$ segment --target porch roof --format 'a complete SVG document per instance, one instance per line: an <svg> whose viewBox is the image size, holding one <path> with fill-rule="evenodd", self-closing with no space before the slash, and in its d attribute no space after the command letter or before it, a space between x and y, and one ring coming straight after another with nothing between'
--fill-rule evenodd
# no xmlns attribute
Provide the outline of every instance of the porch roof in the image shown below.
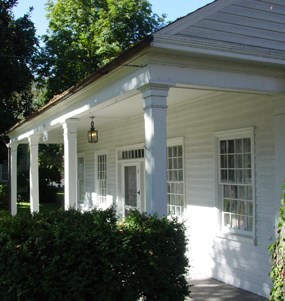
<svg viewBox="0 0 285 301"><path fill-rule="evenodd" d="M117 58L96 72L59 95L55 96L50 102L38 111L12 127L6 134L13 138L28 132L32 129L41 132L48 123L44 121L55 115L53 119L59 121L58 113L60 109L65 118L79 117L84 115L86 122L84 126L88 126L88 112L104 102L106 107L113 105L116 111L117 105L122 99L127 100L121 110L139 108L137 102L142 99L139 91L143 86L151 84L162 85L170 87L170 95L178 92L184 100L185 89L192 89L193 96L203 94L205 90L240 91L247 91L251 93L285 93L285 74L284 70L285 60L285 32L284 28L285 24L279 16L276 22L272 22L277 13L285 15L285 5L277 0L273 0L271 4L275 8L267 11L263 3L253 8L250 0L217 0L174 22L138 43L123 53ZM280 38L281 42L272 43L268 36L274 31L274 39ZM211 24L217 26L215 36L209 36ZM250 11L256 19L254 27L250 22ZM98 99L90 101L91 94L99 94ZM71 106L75 99L82 106ZM220 23L230 29L221 30ZM262 15L266 17L266 22L261 19ZM232 31L232 39L227 31ZM122 66L132 68L123 70ZM249 35L256 35L252 40ZM231 23L230 16L235 20ZM73 109L74 114L68 115ZM239 13L233 13L235 8Z"/></svg>

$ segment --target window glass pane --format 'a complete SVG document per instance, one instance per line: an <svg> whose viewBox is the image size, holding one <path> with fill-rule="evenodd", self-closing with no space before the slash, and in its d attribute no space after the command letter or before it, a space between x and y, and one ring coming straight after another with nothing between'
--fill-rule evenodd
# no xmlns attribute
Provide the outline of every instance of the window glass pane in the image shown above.
<svg viewBox="0 0 285 301"><path fill-rule="evenodd" d="M236 182L235 179L235 170L229 170L229 182L231 183L235 183Z"/></svg>
<svg viewBox="0 0 285 301"><path fill-rule="evenodd" d="M250 154L246 154L243 156L244 162L244 168L251 168L251 156Z"/></svg>
<svg viewBox="0 0 285 301"><path fill-rule="evenodd" d="M233 185L231 185L230 188L230 197L234 199L237 199L237 187Z"/></svg>
<svg viewBox="0 0 285 301"><path fill-rule="evenodd" d="M183 183L179 183L178 185L177 183L177 193L182 194L183 194Z"/></svg>
<svg viewBox="0 0 285 301"><path fill-rule="evenodd" d="M253 206L252 202L247 201L249 202L247 202L247 207L246 214L252 216L253 214Z"/></svg>
<svg viewBox="0 0 285 301"><path fill-rule="evenodd" d="M235 166L235 156L233 155L229 155L228 158L228 162L229 166L227 167L231 168L234 168Z"/></svg>
<svg viewBox="0 0 285 301"><path fill-rule="evenodd" d="M220 158L220 167L223 168L227 168L228 167L227 164L227 156L223 155L221 155Z"/></svg>
<svg viewBox="0 0 285 301"><path fill-rule="evenodd" d="M224 197L229 198L227 197L231 197L231 186L227 185L224 185Z"/></svg>
<svg viewBox="0 0 285 301"><path fill-rule="evenodd" d="M226 212L230 212L230 200L228 199L224 199L224 211Z"/></svg>
<svg viewBox="0 0 285 301"><path fill-rule="evenodd" d="M243 174L243 170L237 170L236 173L236 183L241 184L243 183L244 179L242 178L244 178Z"/></svg>
<svg viewBox="0 0 285 301"><path fill-rule="evenodd" d="M242 139L236 139L235 141L235 145L236 153L242 153Z"/></svg>
<svg viewBox="0 0 285 301"><path fill-rule="evenodd" d="M221 170L221 181L225 183L226 182L228 181L228 174L227 170Z"/></svg>
<svg viewBox="0 0 285 301"><path fill-rule="evenodd" d="M251 170L245 170L244 172L245 182L246 184L250 184L251 182Z"/></svg>
<svg viewBox="0 0 285 301"><path fill-rule="evenodd" d="M227 227L231 227L231 215L227 213L225 213L224 216L224 226Z"/></svg>
<svg viewBox="0 0 285 301"><path fill-rule="evenodd" d="M239 204L239 214L244 215L246 211L246 202L242 201L240 201Z"/></svg>
<svg viewBox="0 0 285 301"><path fill-rule="evenodd" d="M181 157L182 157L183 153L182 150L182 146L180 146L182 145L178 146L178 156Z"/></svg>
<svg viewBox="0 0 285 301"><path fill-rule="evenodd" d="M238 186L238 198L242 200L245 200L245 187L243 186Z"/></svg>
<svg viewBox="0 0 285 301"><path fill-rule="evenodd" d="M236 168L242 168L243 166L243 156L241 155L236 155L235 158L236 164Z"/></svg>
<svg viewBox="0 0 285 301"><path fill-rule="evenodd" d="M227 141L220 141L220 150L221 154L223 154L227 153Z"/></svg>
<svg viewBox="0 0 285 301"><path fill-rule="evenodd" d="M183 168L183 160L184 159L180 158L178 160L178 168L181 169Z"/></svg>
<svg viewBox="0 0 285 301"><path fill-rule="evenodd" d="M176 169L178 168L178 159L173 159L173 168Z"/></svg>
<svg viewBox="0 0 285 301"><path fill-rule="evenodd" d="M245 138L247 139L243 139L243 152L248 153L252 152L251 151L251 147L250 138Z"/></svg>
<svg viewBox="0 0 285 301"><path fill-rule="evenodd" d="M232 228L237 228L235 229L239 228L239 216L234 214L232 216L231 224Z"/></svg>
<svg viewBox="0 0 285 301"><path fill-rule="evenodd" d="M246 217L244 216L240 216L239 219L239 229L244 230L246 229Z"/></svg>
<svg viewBox="0 0 285 301"><path fill-rule="evenodd" d="M229 140L227 141L228 145L228 153L232 153L231 154L235 152L234 149L234 140Z"/></svg>
<svg viewBox="0 0 285 301"><path fill-rule="evenodd" d="M236 200L232 200L231 205L231 212L234 213L238 213L238 201Z"/></svg>
<svg viewBox="0 0 285 301"><path fill-rule="evenodd" d="M252 187L251 186L247 186L246 189L246 199L249 200L253 200Z"/></svg>

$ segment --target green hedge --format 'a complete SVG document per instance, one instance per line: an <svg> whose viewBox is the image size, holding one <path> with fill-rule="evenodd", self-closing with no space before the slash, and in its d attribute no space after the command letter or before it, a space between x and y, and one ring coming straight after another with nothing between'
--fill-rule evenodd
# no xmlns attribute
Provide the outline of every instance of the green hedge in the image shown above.
<svg viewBox="0 0 285 301"><path fill-rule="evenodd" d="M269 246L269 251L271 252L272 260L272 269L270 275L273 282L273 287L270 294L270 300L278 301L279 300L285 301L285 184L283 187L283 197L281 201L280 214L279 222L278 227L278 235L277 239L274 243Z"/></svg>
<svg viewBox="0 0 285 301"><path fill-rule="evenodd" d="M8 189L8 185L6 184L0 184L0 210L8 210L9 208L9 202L8 198L9 200Z"/></svg>
<svg viewBox="0 0 285 301"><path fill-rule="evenodd" d="M161 219L136 212L131 213L124 222L118 223L114 209L109 209L105 211L93 211L84 213L74 210L65 211L61 210L44 213L21 215L5 218L0 221L0 301L36 301L40 300L67 301L119 301L134 301L139 299L153 301L157 300L166 301L182 301L189 293L185 275L188 263L185 256L186 242L183 225L174 220Z"/></svg>

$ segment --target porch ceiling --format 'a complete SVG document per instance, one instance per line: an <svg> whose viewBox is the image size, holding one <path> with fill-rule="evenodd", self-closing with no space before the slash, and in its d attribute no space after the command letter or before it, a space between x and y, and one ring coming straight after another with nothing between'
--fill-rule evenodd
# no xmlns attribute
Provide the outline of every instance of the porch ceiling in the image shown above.
<svg viewBox="0 0 285 301"><path fill-rule="evenodd" d="M104 107L95 107L83 113L79 114L75 117L79 120L78 127L78 131L87 131L90 127L90 116L95 116L94 123L96 128L105 127L118 122L122 120L127 119L134 116L138 116L143 113L144 102L141 93L138 93L123 100L111 104ZM177 105L187 102L193 102L208 96L209 95L217 92L206 90L179 88L170 88L168 99L168 108ZM49 133L52 136L62 137L62 129L60 126L49 131Z"/></svg>

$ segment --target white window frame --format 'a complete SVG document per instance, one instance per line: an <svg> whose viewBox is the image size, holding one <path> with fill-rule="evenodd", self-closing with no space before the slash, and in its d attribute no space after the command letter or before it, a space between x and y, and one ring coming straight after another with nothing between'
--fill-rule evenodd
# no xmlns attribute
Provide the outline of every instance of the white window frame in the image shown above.
<svg viewBox="0 0 285 301"><path fill-rule="evenodd" d="M255 191L256 187L255 178L255 145L254 128L250 127L246 128L224 131L214 133L215 143L215 151L216 173L216 188L217 186L216 195L216 205L218 209L218 223L219 233L221 236L225 236L229 238L243 237L253 238L255 243L256 225L256 208ZM253 208L252 209L252 231L248 231L224 226L224 222L223 218L224 214L223 207L223 189L224 185L230 185L230 183L221 182L221 163L220 159L221 155L220 148L220 141L225 140L245 139L250 137L251 145L251 177L252 197ZM234 186L243 186L239 183L235 182L231 184Z"/></svg>
<svg viewBox="0 0 285 301"><path fill-rule="evenodd" d="M101 151L95 153L95 178L95 189L97 197L97 204L100 208L100 206L105 206L107 203L107 192L108 174L108 156L107 151ZM98 167L99 162L98 160L99 156L106 156L105 169L106 176L105 179L104 178L106 188L105 195L102 195L101 192L101 180L103 180L98 177L99 170Z"/></svg>
<svg viewBox="0 0 285 301"><path fill-rule="evenodd" d="M178 138L168 139L167 142L167 176L169 171L168 164L168 148L170 147L181 146L182 148L182 173L183 179L182 181L178 181L176 182L182 184L183 190L183 206L177 205L173 205L169 204L169 200L167 200L167 210L170 215L179 217L179 218L183 217L185 210L186 197L185 190L185 156L184 149L185 151L184 144L184 140L183 136ZM167 196L168 198L170 194L172 195L176 194L173 192L169 192L169 189L167 192ZM167 180L167 186L172 182ZM178 194L177 192L177 195L181 195L180 193ZM180 211L178 215L177 212Z"/></svg>

